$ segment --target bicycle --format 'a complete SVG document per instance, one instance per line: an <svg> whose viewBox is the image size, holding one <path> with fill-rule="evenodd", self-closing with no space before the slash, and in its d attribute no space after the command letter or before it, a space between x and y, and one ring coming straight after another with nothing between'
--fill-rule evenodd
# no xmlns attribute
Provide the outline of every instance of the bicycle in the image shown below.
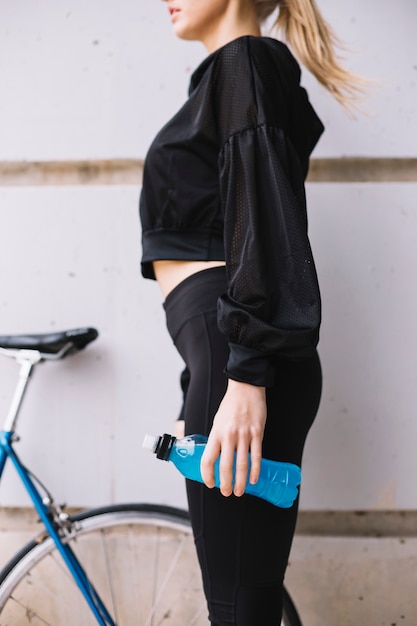
<svg viewBox="0 0 417 626"><path fill-rule="evenodd" d="M0 626L81 626L97 625L104 626L207 626L206 609L188 514L182 509L154 504L120 504L97 508L70 515L55 500L43 483L22 463L14 448L19 438L16 431L22 401L35 366L44 361L56 361L80 351L98 337L98 331L93 328L78 328L50 334L12 335L0 336L0 354L15 359L20 367L19 378L3 428L0 432L0 481L8 459L13 465L29 495L43 525L41 532L21 549L0 571ZM284 615L281 626L302 626L289 593L284 591Z"/></svg>

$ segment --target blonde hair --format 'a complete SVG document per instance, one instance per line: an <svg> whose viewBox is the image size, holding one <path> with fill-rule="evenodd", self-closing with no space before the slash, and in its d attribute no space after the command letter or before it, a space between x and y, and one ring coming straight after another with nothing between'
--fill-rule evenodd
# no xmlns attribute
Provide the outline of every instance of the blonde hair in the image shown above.
<svg viewBox="0 0 417 626"><path fill-rule="evenodd" d="M279 12L275 25L282 34L284 39L288 43L299 60L317 79L332 96L350 113L355 109L360 109L359 102L363 96L365 87L369 81L345 69L340 63L336 48L343 49L343 46L331 27L324 19L317 5L315 0L254 0L258 18L261 23L265 20L279 7Z"/></svg>

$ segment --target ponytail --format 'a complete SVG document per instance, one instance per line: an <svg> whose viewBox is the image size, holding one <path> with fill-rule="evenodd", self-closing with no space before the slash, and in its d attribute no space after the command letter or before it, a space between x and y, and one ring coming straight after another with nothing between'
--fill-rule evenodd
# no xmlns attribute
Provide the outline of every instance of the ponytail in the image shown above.
<svg viewBox="0 0 417 626"><path fill-rule="evenodd" d="M295 55L347 112L351 113L355 109L359 109L358 102L364 94L364 88L368 81L347 70L340 63L335 49L343 47L330 25L325 21L314 0L254 0L259 19L263 21L279 6L279 13L275 25L293 50Z"/></svg>

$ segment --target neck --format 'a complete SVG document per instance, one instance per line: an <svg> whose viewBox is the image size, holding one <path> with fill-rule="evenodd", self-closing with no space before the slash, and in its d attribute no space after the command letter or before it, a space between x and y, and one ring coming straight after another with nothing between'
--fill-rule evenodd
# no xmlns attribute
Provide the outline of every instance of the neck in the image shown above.
<svg viewBox="0 0 417 626"><path fill-rule="evenodd" d="M211 30L207 32L201 40L209 54L230 42L239 37L248 35L257 36L261 35L260 27L254 11L251 7L244 9L232 3L228 6L230 7L227 13Z"/></svg>

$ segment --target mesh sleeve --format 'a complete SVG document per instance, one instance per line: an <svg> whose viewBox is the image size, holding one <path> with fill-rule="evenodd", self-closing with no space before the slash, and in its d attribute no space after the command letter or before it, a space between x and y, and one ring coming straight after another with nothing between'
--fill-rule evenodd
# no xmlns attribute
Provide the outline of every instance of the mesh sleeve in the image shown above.
<svg viewBox="0 0 417 626"><path fill-rule="evenodd" d="M229 291L218 300L218 325L230 344L230 358L225 372L230 378L263 386L270 386L273 382L272 359L276 356L299 358L310 356L317 345L320 321L320 295L314 263L308 238L303 179L301 171L297 173L297 160L282 130L262 124L234 134L227 140L220 154L220 190L225 222L224 238Z"/></svg>

